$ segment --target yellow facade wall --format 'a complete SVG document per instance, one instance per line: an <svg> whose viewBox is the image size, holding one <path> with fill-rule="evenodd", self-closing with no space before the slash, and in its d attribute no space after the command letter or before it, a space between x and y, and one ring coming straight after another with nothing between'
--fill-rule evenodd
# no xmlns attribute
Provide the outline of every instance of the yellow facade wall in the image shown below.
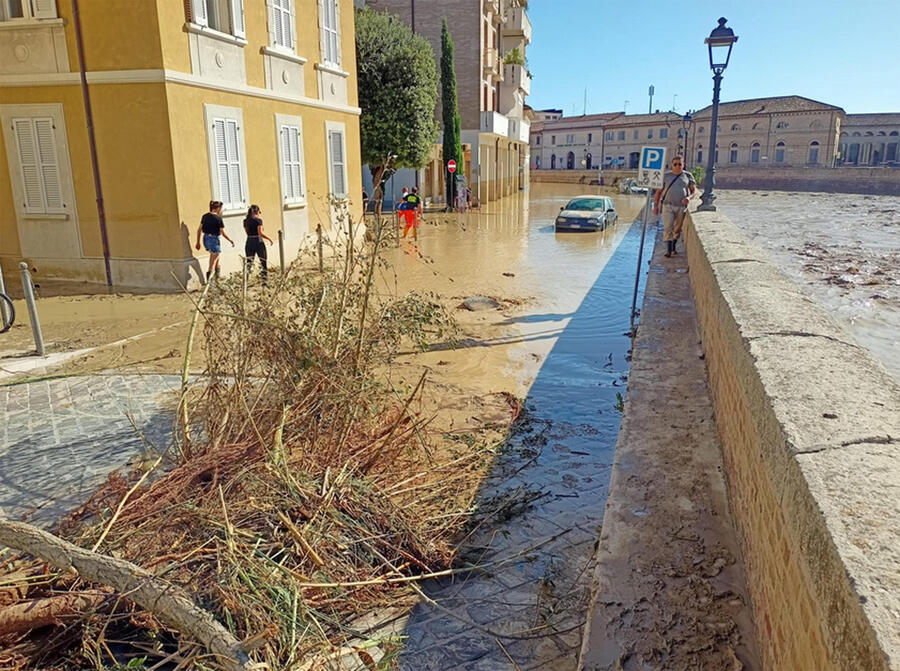
<svg viewBox="0 0 900 671"><path fill-rule="evenodd" d="M249 201L261 207L266 228L271 236L282 227L281 192L275 114L300 116L303 120L303 137L310 230L320 222L326 230L329 226L328 194L329 190L325 121L344 122L346 129L345 139L348 157L347 174L353 219L361 217L361 168L359 162L359 128L357 115L289 103L177 84L168 84L168 100L177 189L178 211L193 235L212 195L212 184L209 166L207 131L205 127L204 104L211 104L242 109ZM240 223L242 216L226 217L227 232L237 240L243 240Z"/></svg>
<svg viewBox="0 0 900 671"><path fill-rule="evenodd" d="M78 0L83 37L86 68L90 71L161 68L163 62L157 21L156 0ZM72 0L57 0L58 15L65 20L66 41L71 72L79 72L79 66L76 43Z"/></svg>

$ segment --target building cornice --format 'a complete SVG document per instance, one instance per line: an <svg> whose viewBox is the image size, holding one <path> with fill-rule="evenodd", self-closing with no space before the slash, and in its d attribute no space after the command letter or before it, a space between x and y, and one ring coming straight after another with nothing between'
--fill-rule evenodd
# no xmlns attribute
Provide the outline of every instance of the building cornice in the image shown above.
<svg viewBox="0 0 900 671"><path fill-rule="evenodd" d="M359 107L326 102L318 99L291 95L248 85L205 79L196 75L168 69L146 69L144 70L116 70L87 72L87 80L89 84L171 83L228 92L329 110L348 114L359 115L361 111ZM70 73L27 74L23 75L0 75L0 87L76 86L80 84L80 73Z"/></svg>

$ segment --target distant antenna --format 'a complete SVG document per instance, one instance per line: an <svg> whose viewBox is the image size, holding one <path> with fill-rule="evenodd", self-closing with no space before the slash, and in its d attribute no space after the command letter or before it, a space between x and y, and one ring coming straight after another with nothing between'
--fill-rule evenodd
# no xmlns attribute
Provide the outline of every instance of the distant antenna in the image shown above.
<svg viewBox="0 0 900 671"><path fill-rule="evenodd" d="M672 112L673 111L674 112L677 110L676 105L677 94L673 94Z"/></svg>
<svg viewBox="0 0 900 671"><path fill-rule="evenodd" d="M586 113L587 91L585 86L584 91L584 98L583 111L583 115L586 115Z"/></svg>
<svg viewBox="0 0 900 671"><path fill-rule="evenodd" d="M624 102L623 109L623 113L627 113L627 107L630 101L626 99Z"/></svg>
<svg viewBox="0 0 900 671"><path fill-rule="evenodd" d="M652 114L652 103L653 97L655 90L654 91L654 86L651 84L648 91L649 95L649 105L648 114Z"/></svg>

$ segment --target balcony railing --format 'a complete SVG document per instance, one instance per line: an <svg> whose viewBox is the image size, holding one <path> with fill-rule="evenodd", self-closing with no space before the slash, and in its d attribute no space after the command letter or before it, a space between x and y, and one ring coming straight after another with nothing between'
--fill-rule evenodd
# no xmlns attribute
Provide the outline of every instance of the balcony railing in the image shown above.
<svg viewBox="0 0 900 671"><path fill-rule="evenodd" d="M493 48L486 48L484 54L484 72L485 76L495 75L499 73L499 53L497 49Z"/></svg>
<svg viewBox="0 0 900 671"><path fill-rule="evenodd" d="M530 21L524 8L516 8L509 11L505 21L501 29L504 36L521 36L527 44L531 42L532 30L532 26Z"/></svg>
<svg viewBox="0 0 900 671"><path fill-rule="evenodd" d="M483 111L481 114L481 132L494 134L506 137L509 132L509 119L505 116L496 112L490 111Z"/></svg>
<svg viewBox="0 0 900 671"><path fill-rule="evenodd" d="M530 141L530 123L524 120L513 118L508 118L509 130L508 137L512 140L520 142L527 143Z"/></svg>
<svg viewBox="0 0 900 671"><path fill-rule="evenodd" d="M531 77L524 65L516 64L506 64L504 67L504 81L507 86L518 88L522 90L525 96L529 95L531 90Z"/></svg>

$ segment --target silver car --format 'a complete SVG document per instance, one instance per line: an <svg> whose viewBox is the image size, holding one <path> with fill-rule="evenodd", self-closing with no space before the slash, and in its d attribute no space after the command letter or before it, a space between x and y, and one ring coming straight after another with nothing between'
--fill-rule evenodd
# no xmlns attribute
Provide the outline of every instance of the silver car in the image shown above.
<svg viewBox="0 0 900 671"><path fill-rule="evenodd" d="M555 231L585 231L590 232L601 231L617 224L617 214L612 198L604 196L586 195L571 199L561 210L555 221Z"/></svg>

